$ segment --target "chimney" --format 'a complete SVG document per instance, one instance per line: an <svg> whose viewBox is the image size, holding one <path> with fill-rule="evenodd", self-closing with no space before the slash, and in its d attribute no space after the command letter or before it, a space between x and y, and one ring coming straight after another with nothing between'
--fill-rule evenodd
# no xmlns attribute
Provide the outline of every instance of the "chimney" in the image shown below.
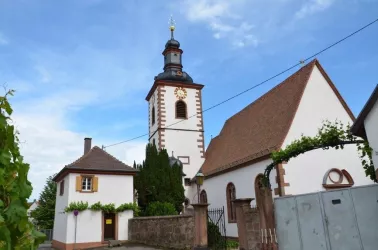
<svg viewBox="0 0 378 250"><path fill-rule="evenodd" d="M92 138L85 138L84 141L84 154L88 153L89 152L91 148L91 144Z"/></svg>

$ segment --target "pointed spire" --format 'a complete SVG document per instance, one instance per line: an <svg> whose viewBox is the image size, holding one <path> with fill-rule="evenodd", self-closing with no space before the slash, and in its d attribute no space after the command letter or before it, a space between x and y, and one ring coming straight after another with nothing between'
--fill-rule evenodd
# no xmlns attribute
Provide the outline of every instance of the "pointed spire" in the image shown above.
<svg viewBox="0 0 378 250"><path fill-rule="evenodd" d="M171 32L171 40L174 40L174 36L175 24L175 19L174 21L172 14L169 20L169 24L170 26L169 28Z"/></svg>

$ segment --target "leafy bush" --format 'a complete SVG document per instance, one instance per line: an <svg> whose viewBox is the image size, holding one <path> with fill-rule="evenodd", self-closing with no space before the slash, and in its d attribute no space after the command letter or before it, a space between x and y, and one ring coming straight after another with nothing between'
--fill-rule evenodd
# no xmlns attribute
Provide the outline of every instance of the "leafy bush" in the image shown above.
<svg viewBox="0 0 378 250"><path fill-rule="evenodd" d="M227 249L237 249L239 246L239 242L232 240L227 240Z"/></svg>
<svg viewBox="0 0 378 250"><path fill-rule="evenodd" d="M30 250L37 249L39 244L43 242L46 237L45 235L37 231L29 220L27 213L28 206L27 201L32 192L32 186L30 181L28 180L29 164L25 163L19 149L19 144L18 133L12 123L11 116L13 111L7 97L12 96L15 91L11 90L4 95L0 97L0 185L0 249L26 249Z"/></svg>
<svg viewBox="0 0 378 250"><path fill-rule="evenodd" d="M102 211L105 213L112 213L116 212L115 204L114 203L110 203L110 204L103 205L102 207Z"/></svg>
<svg viewBox="0 0 378 250"><path fill-rule="evenodd" d="M166 202L151 202L147 207L145 211L145 215L148 216L159 216L176 215L178 214L176 210L174 205L170 203Z"/></svg>
<svg viewBox="0 0 378 250"><path fill-rule="evenodd" d="M213 222L209 220L207 224L207 238L208 246L212 248L215 247L223 241L225 241L224 240L221 233L220 234L218 226L213 223Z"/></svg>
<svg viewBox="0 0 378 250"><path fill-rule="evenodd" d="M80 201L81 202L72 202L66 207L64 211L67 213L67 212L71 212L75 210L82 211L86 210L87 208L88 210L88 202L84 202Z"/></svg>
<svg viewBox="0 0 378 250"><path fill-rule="evenodd" d="M114 203L106 204L101 204L101 202L96 202L90 206L89 207L87 202L83 203L85 202L79 201L81 202L71 202L68 207L65 208L65 212L71 212L75 210L82 211L89 209L93 211L102 211L105 213L115 213L122 212L128 210L133 210L134 214L134 216L138 216L140 212L140 210L137 204L135 203L125 203L116 208Z"/></svg>
<svg viewBox="0 0 378 250"><path fill-rule="evenodd" d="M139 206L135 203L123 203L125 204L121 204L116 210L118 212L122 212L128 210L133 210L134 214L134 218L135 217L139 216L140 212L140 210Z"/></svg>
<svg viewBox="0 0 378 250"><path fill-rule="evenodd" d="M95 211L101 211L102 209L102 204L99 202L92 204L89 208L90 210Z"/></svg>

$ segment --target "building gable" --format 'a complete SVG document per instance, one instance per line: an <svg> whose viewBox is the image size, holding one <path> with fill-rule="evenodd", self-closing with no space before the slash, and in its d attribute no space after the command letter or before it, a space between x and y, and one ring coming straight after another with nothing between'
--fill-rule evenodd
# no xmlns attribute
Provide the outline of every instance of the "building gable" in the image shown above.
<svg viewBox="0 0 378 250"><path fill-rule="evenodd" d="M304 90L296 112L289 130L281 146L283 148L284 148L293 141L300 138L301 135L312 136L316 135L323 122L327 120L331 122L340 121L345 125L349 124L351 125L355 119L353 114L328 76L323 69L319 62L316 62Z"/></svg>

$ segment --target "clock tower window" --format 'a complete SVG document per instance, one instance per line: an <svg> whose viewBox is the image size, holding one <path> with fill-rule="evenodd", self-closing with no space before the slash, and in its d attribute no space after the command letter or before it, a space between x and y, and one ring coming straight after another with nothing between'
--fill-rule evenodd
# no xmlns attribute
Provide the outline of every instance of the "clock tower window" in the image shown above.
<svg viewBox="0 0 378 250"><path fill-rule="evenodd" d="M178 100L176 103L176 118L181 119L187 119L187 106L185 102L181 100Z"/></svg>

